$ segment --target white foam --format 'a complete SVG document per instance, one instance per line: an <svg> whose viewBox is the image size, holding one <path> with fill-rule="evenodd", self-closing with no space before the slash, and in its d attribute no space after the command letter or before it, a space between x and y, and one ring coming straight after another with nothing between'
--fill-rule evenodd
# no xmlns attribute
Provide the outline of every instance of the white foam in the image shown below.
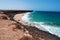
<svg viewBox="0 0 60 40"><path fill-rule="evenodd" d="M28 13L24 14L24 16L22 18L23 21L28 22L29 22L29 17L28 17L30 13L29 11Z"/></svg>
<svg viewBox="0 0 60 40"><path fill-rule="evenodd" d="M47 24L46 26L44 22L34 22L34 25L38 28L44 31L47 31L51 33L52 34L56 35L60 37L60 27L57 27L49 25Z"/></svg>
<svg viewBox="0 0 60 40"><path fill-rule="evenodd" d="M33 25L39 29L44 31L48 31L43 27L40 25L44 23L45 22L34 22L30 24L32 24L33 27Z"/></svg>
<svg viewBox="0 0 60 40"><path fill-rule="evenodd" d="M42 25L42 24L40 25L46 29L46 30L52 34L54 34L60 37L60 27L58 27L47 25Z"/></svg>

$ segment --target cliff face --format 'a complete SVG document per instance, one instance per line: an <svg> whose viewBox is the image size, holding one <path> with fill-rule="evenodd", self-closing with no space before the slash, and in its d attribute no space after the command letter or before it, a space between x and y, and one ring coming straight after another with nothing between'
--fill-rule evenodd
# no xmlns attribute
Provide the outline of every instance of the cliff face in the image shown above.
<svg viewBox="0 0 60 40"><path fill-rule="evenodd" d="M0 40L60 40L60 38L57 36L44 31L40 30L33 26L27 25L23 25L25 24L20 23L17 21L13 19L14 18L10 16L12 15L9 14L7 15L4 13L5 14L1 13L0 14ZM11 17L12 19L11 21ZM8 17L8 15L9 15L9 16Z"/></svg>

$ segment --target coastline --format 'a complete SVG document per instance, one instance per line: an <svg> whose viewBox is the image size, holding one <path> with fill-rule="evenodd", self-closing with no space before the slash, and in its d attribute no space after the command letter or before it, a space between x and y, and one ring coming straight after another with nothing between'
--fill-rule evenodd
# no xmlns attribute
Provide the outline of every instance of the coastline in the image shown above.
<svg viewBox="0 0 60 40"><path fill-rule="evenodd" d="M22 14L18 14L14 16L14 20L15 20L23 24L24 25L33 26L41 30L49 32L44 28L40 26L39 28L35 23L31 23L23 19L22 19L24 15L25 17L26 13L20 13ZM27 13L28 13L28 12L27 11Z"/></svg>
<svg viewBox="0 0 60 40"><path fill-rule="evenodd" d="M28 21L23 20L25 19L22 20L23 15L24 16L24 18L27 13L25 13L21 15L20 14L16 16L19 16L18 21L20 23L24 25L25 25L38 28L38 29L43 31L51 33L48 31L43 27L42 26L44 25L39 26L35 23L32 23ZM53 34L52 32L51 34ZM17 21L17 20L16 19L16 21Z"/></svg>
<svg viewBox="0 0 60 40"><path fill-rule="evenodd" d="M39 28L37 29L45 32L48 32L49 33L47 30L42 27L35 26L34 22L33 24L21 19L26 13L22 14L21 16L19 15L21 17L18 18L18 22L24 25L33 27L34 28ZM20 18L20 19L19 20L19 18ZM17 21L17 20L16 19L16 21ZM53 35L54 35L54 34L53 33Z"/></svg>
<svg viewBox="0 0 60 40"><path fill-rule="evenodd" d="M18 19L20 19L23 15L21 13L20 14L18 14L18 16L15 17L15 18L17 18L17 20L16 19L14 20L14 17L8 17L8 18L12 18L13 20L10 20L10 19L6 19L6 17L3 15L3 16L0 16L1 18L0 18L0 25L1 27L0 28L2 28L0 29L0 34L2 34L0 35L1 38L0 38L0 40L60 40L60 38L58 36L51 34L48 32L40 30L34 26L31 26L31 25L24 25L24 24L22 24L22 23L25 23L23 22L21 23L21 22L17 22L22 20L18 20ZM4 21L2 22L2 21ZM25 14L25 13L24 13ZM2 15L2 14L1 14ZM9 14L8 14L9 15ZM17 14L16 15L17 15ZM21 15L20 14L21 14ZM15 15L14 15L15 16ZM4 25L3 25L4 24ZM3 35L4 34L4 35Z"/></svg>

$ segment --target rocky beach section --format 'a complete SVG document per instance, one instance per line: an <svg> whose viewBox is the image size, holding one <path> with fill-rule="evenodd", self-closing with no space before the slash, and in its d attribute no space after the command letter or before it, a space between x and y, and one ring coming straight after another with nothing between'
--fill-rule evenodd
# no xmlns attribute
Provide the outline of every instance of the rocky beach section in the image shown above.
<svg viewBox="0 0 60 40"><path fill-rule="evenodd" d="M22 13L22 11L2 11L4 12L0 11L0 40L60 40L60 38L58 36L51 34L48 32L40 30L34 26L29 25L25 25L24 20L23 22L20 20L17 19L21 19L22 15L23 17L24 15L27 11L25 13L25 9ZM30 11L29 10L29 12L30 12ZM19 21L20 21L20 22L19 23Z"/></svg>

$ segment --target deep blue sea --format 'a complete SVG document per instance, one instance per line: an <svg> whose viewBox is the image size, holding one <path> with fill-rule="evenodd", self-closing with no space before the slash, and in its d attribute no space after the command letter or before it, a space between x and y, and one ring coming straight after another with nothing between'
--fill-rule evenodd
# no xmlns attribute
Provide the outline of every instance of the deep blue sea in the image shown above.
<svg viewBox="0 0 60 40"><path fill-rule="evenodd" d="M37 28L41 28L41 27L45 29L47 30L45 31L47 31L60 37L60 12L56 12L46 11L32 11L34 12L29 12L25 14L22 18L23 21L24 19L24 21L36 24Z"/></svg>

